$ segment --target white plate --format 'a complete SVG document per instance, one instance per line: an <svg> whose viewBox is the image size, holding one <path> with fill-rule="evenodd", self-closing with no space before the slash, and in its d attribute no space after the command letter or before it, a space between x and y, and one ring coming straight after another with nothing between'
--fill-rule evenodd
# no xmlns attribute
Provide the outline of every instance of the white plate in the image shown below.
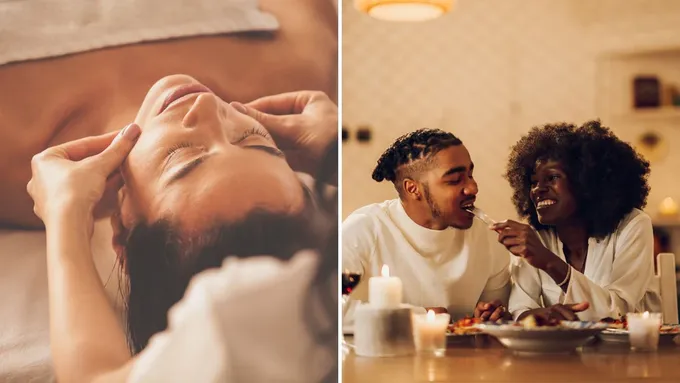
<svg viewBox="0 0 680 383"><path fill-rule="evenodd" d="M594 322L570 322L564 321L558 326L550 327L546 326L531 329L527 329L517 324L496 324L488 323L477 325L483 332L495 337L504 345L513 351L525 353L568 353L585 344L594 336L607 328L606 324Z"/></svg>
<svg viewBox="0 0 680 383"><path fill-rule="evenodd" d="M629 344L629 334L627 329L608 328L601 332L599 336L604 342L613 343ZM673 344L675 339L680 333L660 333L659 340L659 344ZM669 325L673 327L680 328L680 325Z"/></svg>

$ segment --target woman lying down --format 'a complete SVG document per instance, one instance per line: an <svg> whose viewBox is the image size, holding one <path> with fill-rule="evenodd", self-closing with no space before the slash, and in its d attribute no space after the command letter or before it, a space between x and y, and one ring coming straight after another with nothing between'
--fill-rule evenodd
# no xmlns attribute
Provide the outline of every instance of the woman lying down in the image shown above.
<svg viewBox="0 0 680 383"><path fill-rule="evenodd" d="M246 106L225 102L192 77L177 75L162 79L150 89L133 123L118 132L83 138L47 149L32 159L32 178L27 188L35 203L34 210L46 225L47 241L51 347L58 381L220 381L330 381L336 377L336 307L337 231L334 226L336 202L326 203L316 188L307 186L296 171L303 170L321 178L337 177L337 108L323 93L303 92L262 98ZM115 252L127 278L127 332L119 323L94 266L90 246L94 220L117 198L112 219ZM304 170L288 164L287 153L299 163L308 165Z"/></svg>

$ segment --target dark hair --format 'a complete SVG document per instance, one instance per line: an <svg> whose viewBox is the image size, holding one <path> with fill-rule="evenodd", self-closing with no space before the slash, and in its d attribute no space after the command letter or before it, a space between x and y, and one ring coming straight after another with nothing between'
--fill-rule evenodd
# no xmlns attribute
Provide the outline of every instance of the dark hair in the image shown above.
<svg viewBox="0 0 680 383"><path fill-rule="evenodd" d="M206 269L220 267L227 256L246 257L256 255L267 255L286 260L302 249L318 250L320 259L316 272L309 287L309 294L304 308L310 331L319 344L326 346L334 354L334 361L337 354L337 293L328 290L328 280L337 274L338 245L337 206L337 200L328 200L320 193L323 179L317 179L317 186L314 191L304 188L308 193L308 207L303 214L295 216L276 214L265 211L255 211L242 221L217 227L194 238L187 238L177 231L169 221L163 220L150 225L138 225L132 229L126 244L125 271L127 275L127 323L130 346L133 352L137 353L144 349L152 335L166 329L168 310L182 298L192 277ZM327 150L321 167L322 175L337 174L337 142ZM337 381L337 362L322 381ZM318 206L313 194L319 194L320 200ZM319 306L324 312L319 313Z"/></svg>
<svg viewBox="0 0 680 383"><path fill-rule="evenodd" d="M413 132L400 136L380 157L371 177L377 182L381 182L385 179L394 183L398 193L402 195L401 181L406 178L416 178L419 174L428 169L431 164L430 160L438 152L451 146L461 145L462 141L451 133L436 129L420 129ZM425 161L416 161L421 159Z"/></svg>
<svg viewBox="0 0 680 383"><path fill-rule="evenodd" d="M587 122L580 127L566 123L550 124L533 128L515 144L510 155L506 173L506 177L513 190L512 201L519 215L528 219L531 225L540 230L548 228L539 223L535 208L530 198L531 178L538 161L553 160L560 162L568 178L569 185L578 205L577 213L584 222L590 236L601 238L613 232L624 217L634 208L642 209L645 205L649 190L647 179L650 172L649 165L628 143L622 141L597 120Z"/></svg>

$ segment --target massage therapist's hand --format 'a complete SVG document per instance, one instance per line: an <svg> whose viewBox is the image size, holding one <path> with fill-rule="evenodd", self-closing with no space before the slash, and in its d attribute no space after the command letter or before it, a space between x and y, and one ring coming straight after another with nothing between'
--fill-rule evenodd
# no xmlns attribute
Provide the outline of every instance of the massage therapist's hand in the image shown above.
<svg viewBox="0 0 680 383"><path fill-rule="evenodd" d="M99 136L85 138L49 148L33 157L31 164L33 175L26 188L34 201L34 212L48 226L51 221L62 214L73 212L80 214L88 219L87 223L92 234L94 220L101 207L111 200L115 200L116 195L123 181L118 169L133 147L141 131L138 125L132 124L121 131Z"/></svg>
<svg viewBox="0 0 680 383"><path fill-rule="evenodd" d="M478 303L474 311L474 317L482 319L484 321L496 321L500 319L512 319L511 315L507 310L502 304L501 300L495 300L491 302L478 302Z"/></svg>
<svg viewBox="0 0 680 383"><path fill-rule="evenodd" d="M285 154L292 168L316 176L317 167L323 159L326 149L333 143L337 144L338 136L338 108L325 93L316 91L299 91L261 98L251 102L245 106L236 102L231 103L235 109L247 114L261 123L270 133L279 147Z"/></svg>
<svg viewBox="0 0 680 383"><path fill-rule="evenodd" d="M533 266L539 269L545 270L550 264L562 260L545 247L536 233L531 226L511 220L500 222L491 226L491 229L498 233L498 241L506 247L511 253L524 259Z"/></svg>

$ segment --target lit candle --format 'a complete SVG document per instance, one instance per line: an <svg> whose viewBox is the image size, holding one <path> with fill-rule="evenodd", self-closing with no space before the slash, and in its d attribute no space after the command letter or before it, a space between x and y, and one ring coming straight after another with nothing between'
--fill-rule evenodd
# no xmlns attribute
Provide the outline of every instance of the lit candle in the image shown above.
<svg viewBox="0 0 680 383"><path fill-rule="evenodd" d="M446 331L450 321L450 314L435 314L431 309L425 314L420 314L414 315L414 339L417 352L430 352L436 355L443 355L446 348Z"/></svg>
<svg viewBox="0 0 680 383"><path fill-rule="evenodd" d="M627 323L630 343L632 348L642 350L656 350L658 346L661 321L661 313L653 313L645 312L641 314L637 313L631 313L627 314Z"/></svg>
<svg viewBox="0 0 680 383"><path fill-rule="evenodd" d="M392 308L400 306L402 302L402 281L397 277L389 277L389 268L387 265L383 265L381 272L382 276L371 277L369 280L369 304L377 308Z"/></svg>

